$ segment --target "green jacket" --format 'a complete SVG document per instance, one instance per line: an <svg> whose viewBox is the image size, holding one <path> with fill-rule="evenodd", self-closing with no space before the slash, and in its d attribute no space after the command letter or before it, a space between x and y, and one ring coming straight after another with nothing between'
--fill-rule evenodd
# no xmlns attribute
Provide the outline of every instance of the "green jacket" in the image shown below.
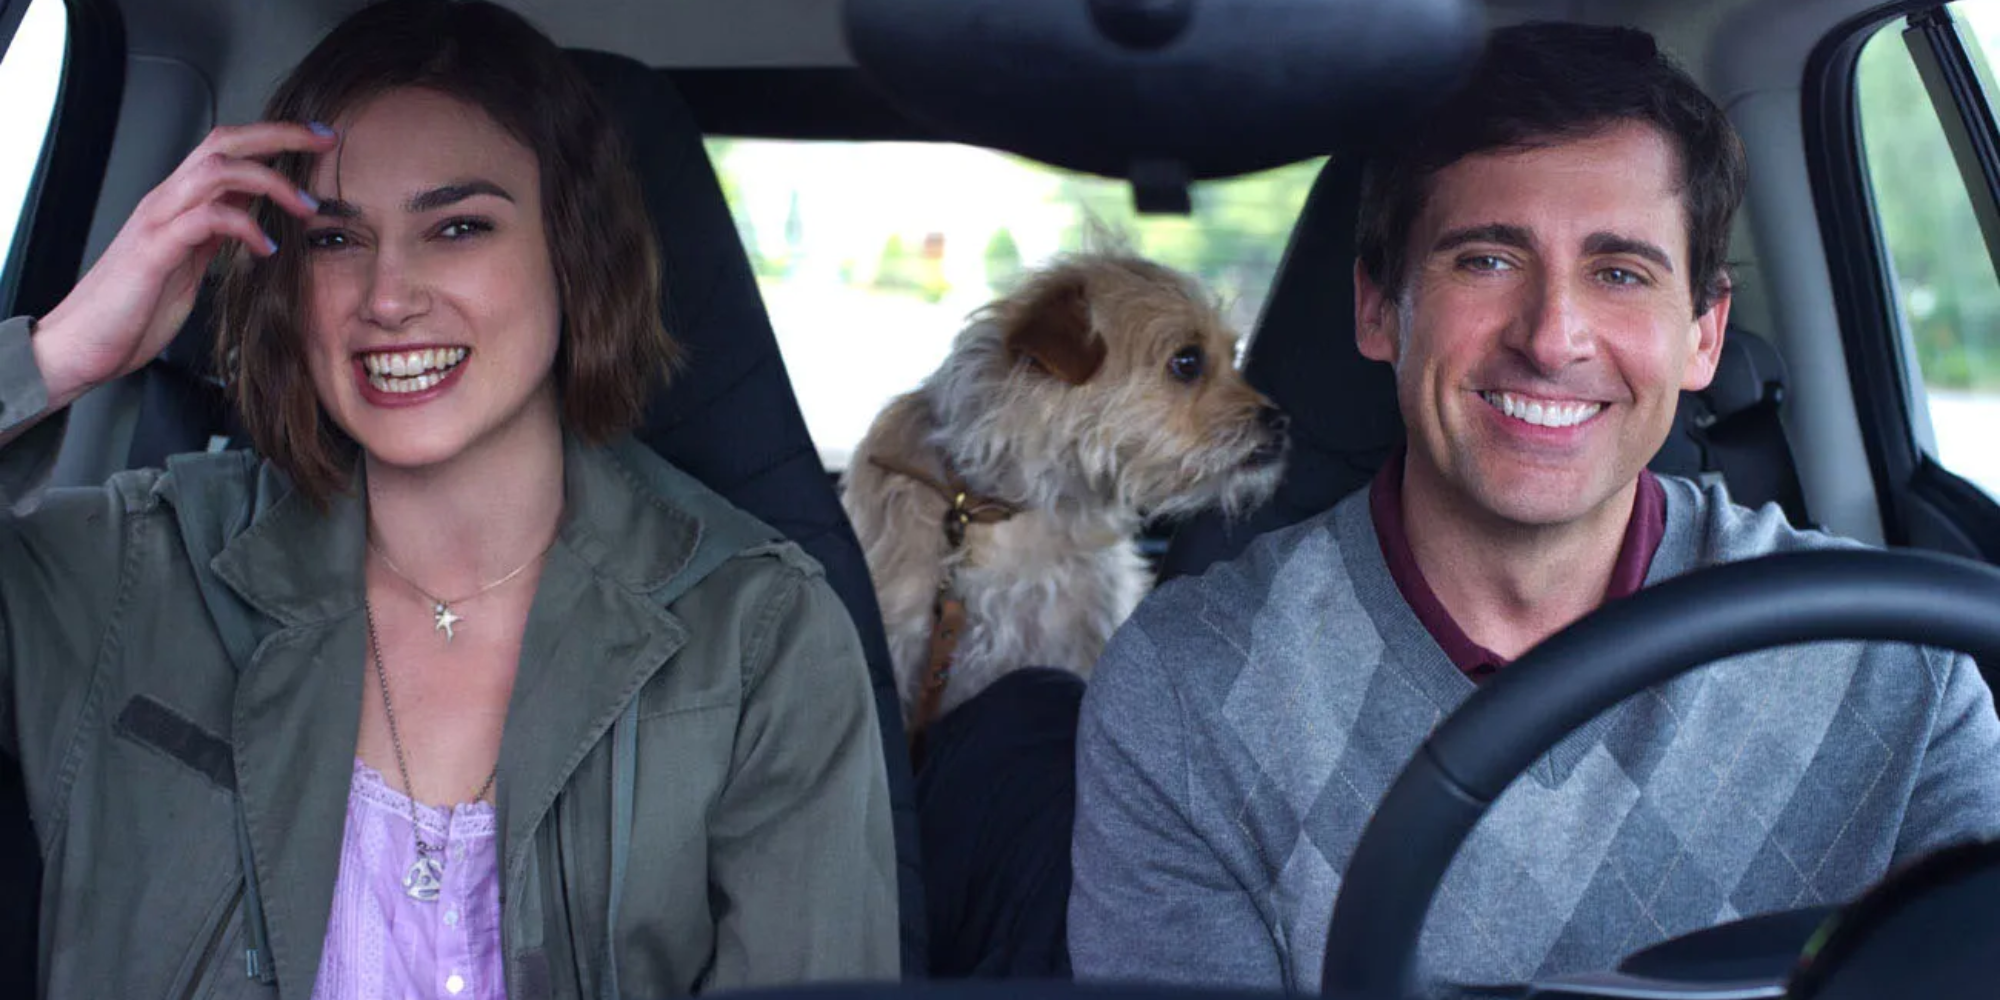
<svg viewBox="0 0 2000 1000"><path fill-rule="evenodd" d="M599 997L605 989L606 924L616 906L616 986L627 996L665 996L768 983L898 976L895 868L884 763L864 659L845 608L804 553L632 441L598 448L566 446L566 518L535 595L502 745L497 789L507 982L509 997ZM120 474L102 489L37 492L63 433L59 414L0 451L0 758L22 768L44 864L39 955L44 996L308 998L317 975L334 887L365 676L361 597L366 513L358 497L338 497L324 514L291 491L281 473L240 453L177 459L168 470ZM0 324L0 433L41 409L44 394L20 320ZM240 671L203 591L235 607L254 652Z"/></svg>

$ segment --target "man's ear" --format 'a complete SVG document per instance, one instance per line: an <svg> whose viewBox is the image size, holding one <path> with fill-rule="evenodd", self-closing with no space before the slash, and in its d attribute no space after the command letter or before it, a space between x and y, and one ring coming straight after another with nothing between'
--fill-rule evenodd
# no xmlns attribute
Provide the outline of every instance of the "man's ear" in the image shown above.
<svg viewBox="0 0 2000 1000"><path fill-rule="evenodd" d="M1361 356L1394 365L1398 358L1400 342L1398 325L1400 320L1397 304L1369 276L1358 258L1353 266L1353 279L1355 294L1355 332L1357 347Z"/></svg>
<svg viewBox="0 0 2000 1000"><path fill-rule="evenodd" d="M1731 304L1731 293L1724 289L1716 298L1708 311L1695 319L1691 335L1695 338L1694 349L1686 364L1680 389L1684 391L1699 391L1707 388L1714 378L1723 346Z"/></svg>
<svg viewBox="0 0 2000 1000"><path fill-rule="evenodd" d="M1086 290L1082 279L1060 281L1038 291L1025 307L1013 316L1003 339L1009 354L1016 362L1025 360L1033 367L1072 385L1080 385L1089 380L1103 364L1108 350L1104 340L1093 333Z"/></svg>

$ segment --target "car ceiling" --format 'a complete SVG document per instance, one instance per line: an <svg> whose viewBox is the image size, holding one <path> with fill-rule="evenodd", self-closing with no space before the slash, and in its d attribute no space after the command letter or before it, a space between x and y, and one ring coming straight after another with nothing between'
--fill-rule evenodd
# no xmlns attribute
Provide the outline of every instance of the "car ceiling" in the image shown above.
<svg viewBox="0 0 2000 1000"><path fill-rule="evenodd" d="M565 46L606 50L627 55L653 66L679 68L782 68L851 66L851 61L839 27L840 0L500 0L527 15ZM213 90L218 120L239 121L254 117L265 94L316 38L363 0L119 0L134 56L186 64L206 79ZM1829 24L1853 10L1868 7L1871 0L1489 0L1485 5L1496 23L1537 18L1625 22L1650 27L1686 58L1708 47L1718 25L1743 8L1820 8Z"/></svg>

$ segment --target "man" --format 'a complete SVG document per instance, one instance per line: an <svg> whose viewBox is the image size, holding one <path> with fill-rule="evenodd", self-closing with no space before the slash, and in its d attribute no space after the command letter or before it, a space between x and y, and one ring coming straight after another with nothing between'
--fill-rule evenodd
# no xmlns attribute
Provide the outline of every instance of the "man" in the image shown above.
<svg viewBox="0 0 2000 1000"><path fill-rule="evenodd" d="M1717 364L1731 299L1723 254L1746 175L1739 143L1720 109L1636 30L1540 24L1497 31L1473 78L1404 146L1377 158L1362 198L1356 282L1358 348L1395 368L1408 445L1369 487L1324 514L1260 538L1237 560L1158 590L1114 639L1094 675L1081 718L1070 945L1079 977L1317 989L1327 926L1344 867L1383 792L1432 729L1496 669L1604 602L1703 566L1777 552L1848 545L1728 503L1724 493L1644 471L1669 431L1680 391L1705 387ZM1429 915L1419 968L1433 982L1490 983L1609 968L1632 949L1743 915L1848 899L1902 860L2000 828L2000 722L1974 664L1960 654L1895 645L1825 644L1776 650L1714 665L1635 698L1567 738L1504 795L1464 848Z"/></svg>

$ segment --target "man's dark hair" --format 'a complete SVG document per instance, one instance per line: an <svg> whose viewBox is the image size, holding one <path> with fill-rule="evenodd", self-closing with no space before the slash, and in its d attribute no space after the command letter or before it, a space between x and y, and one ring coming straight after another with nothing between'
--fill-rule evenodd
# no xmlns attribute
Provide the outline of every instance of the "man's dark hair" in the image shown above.
<svg viewBox="0 0 2000 1000"><path fill-rule="evenodd" d="M1657 128L1677 150L1689 237L1689 278L1696 316L1705 313L1730 286L1726 259L1732 219L1741 202L1747 177L1741 142L1720 107L1645 32L1634 29L1563 23L1530 23L1495 30L1469 78L1416 128L1374 153L1364 175L1357 224L1357 256L1366 275L1392 299L1401 295L1408 276L1410 235L1425 206L1435 174L1473 154L1530 149L1589 137L1618 124L1640 122Z"/></svg>

